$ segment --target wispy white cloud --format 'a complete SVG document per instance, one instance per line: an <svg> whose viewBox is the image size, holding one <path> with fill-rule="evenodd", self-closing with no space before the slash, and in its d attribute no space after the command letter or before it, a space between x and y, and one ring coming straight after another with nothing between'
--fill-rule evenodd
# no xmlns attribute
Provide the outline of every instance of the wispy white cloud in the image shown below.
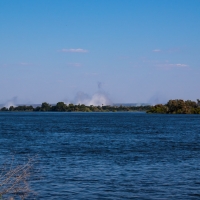
<svg viewBox="0 0 200 200"><path fill-rule="evenodd" d="M32 65L32 63L22 62L20 62L19 65L24 66L28 66Z"/></svg>
<svg viewBox="0 0 200 200"><path fill-rule="evenodd" d="M88 76L96 76L100 74L93 72L95 73L92 72L90 73L86 73L83 75Z"/></svg>
<svg viewBox="0 0 200 200"><path fill-rule="evenodd" d="M162 49L157 49L151 50L156 53L157 53L161 52L165 54L179 53L185 48L181 47L183 48L179 47L172 47L174 48L164 49L160 50Z"/></svg>
<svg viewBox="0 0 200 200"><path fill-rule="evenodd" d="M154 49L153 52L161 52L161 49Z"/></svg>
<svg viewBox="0 0 200 200"><path fill-rule="evenodd" d="M19 62L17 63L11 63L0 65L0 67L19 67L32 66L33 64L34 63L23 62Z"/></svg>
<svg viewBox="0 0 200 200"><path fill-rule="evenodd" d="M67 63L68 66L75 67L81 67L83 65L80 63Z"/></svg>
<svg viewBox="0 0 200 200"><path fill-rule="evenodd" d="M72 53L87 53L88 51L89 50L79 48L75 49L67 49L63 48L65 49L61 49L61 52L65 52L69 53L67 52Z"/></svg>
<svg viewBox="0 0 200 200"><path fill-rule="evenodd" d="M143 67L145 63L145 66L154 67L161 69L173 69L177 68L188 69L191 67L187 64L183 63L173 63L168 60L163 61L155 60L149 60L145 58L141 60L143 64Z"/></svg>
<svg viewBox="0 0 200 200"><path fill-rule="evenodd" d="M167 69L180 68L189 68L189 65L185 64L177 63L178 64L174 63L175 64L171 63L161 63L154 65L156 66L163 69Z"/></svg>
<svg viewBox="0 0 200 200"><path fill-rule="evenodd" d="M189 66L185 64L181 64L180 63L176 64L169 64L169 66L176 67L187 67Z"/></svg>

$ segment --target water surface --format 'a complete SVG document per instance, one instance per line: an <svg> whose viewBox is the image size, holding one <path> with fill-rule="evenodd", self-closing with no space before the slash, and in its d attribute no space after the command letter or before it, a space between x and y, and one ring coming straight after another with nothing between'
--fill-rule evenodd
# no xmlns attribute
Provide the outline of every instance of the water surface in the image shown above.
<svg viewBox="0 0 200 200"><path fill-rule="evenodd" d="M75 199L108 199L112 200L125 199L200 199L200 115L152 115L141 113L40 113L12 112L6 113L0 112L0 151L1 163L10 155L15 155L16 159L20 160L28 157L37 155L37 162L35 165L35 172L31 179L31 188L37 192L36 199L50 199L54 200ZM38 176L43 178L38 180Z"/></svg>

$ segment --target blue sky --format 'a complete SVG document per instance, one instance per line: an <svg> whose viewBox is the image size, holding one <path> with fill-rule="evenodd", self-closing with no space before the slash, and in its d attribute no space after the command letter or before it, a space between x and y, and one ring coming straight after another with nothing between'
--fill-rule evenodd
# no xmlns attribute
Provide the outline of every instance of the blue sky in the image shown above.
<svg viewBox="0 0 200 200"><path fill-rule="evenodd" d="M200 25L200 0L176 0L97 0L86 1L78 0L38 0L30 1L22 0L16 1L12 0L0 0L0 104L14 99L16 103L41 103L45 101L52 103L60 101L77 103L86 98L90 99L99 95L114 103L163 103L171 99L188 99L195 100L200 97L200 86L199 82L200 72Z"/></svg>

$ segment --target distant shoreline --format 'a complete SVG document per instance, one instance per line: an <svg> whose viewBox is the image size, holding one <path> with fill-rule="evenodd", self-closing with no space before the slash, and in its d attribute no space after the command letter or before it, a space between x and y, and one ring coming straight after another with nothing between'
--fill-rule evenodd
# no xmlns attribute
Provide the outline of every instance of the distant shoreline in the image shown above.
<svg viewBox="0 0 200 200"><path fill-rule="evenodd" d="M173 100L169 100L167 104L158 104L154 106L148 105L143 104L143 105L132 104L122 105L106 105L92 106L94 105L87 106L83 104L73 105L75 104L68 104L68 105L63 102L59 102L56 104L52 105L46 102L44 102L40 105L41 104L28 105L10 106L9 108L5 107L1 108L0 112L97 112L145 112L149 114L200 114L200 100L198 99L197 98L197 102L189 100L185 101L181 99L177 99Z"/></svg>
<svg viewBox="0 0 200 200"><path fill-rule="evenodd" d="M115 105L111 106L109 105L93 106L94 105L87 106L83 104L73 105L75 104L68 104L68 105L63 102L59 102L56 104L52 105L48 103L45 102L40 105L42 106L37 105L37 106L28 105L10 106L9 108L5 107L1 108L0 111L5 112L20 112L18 111L25 112L145 112L151 108L151 106L149 105L142 105L138 106L134 105L127 106L119 105Z"/></svg>

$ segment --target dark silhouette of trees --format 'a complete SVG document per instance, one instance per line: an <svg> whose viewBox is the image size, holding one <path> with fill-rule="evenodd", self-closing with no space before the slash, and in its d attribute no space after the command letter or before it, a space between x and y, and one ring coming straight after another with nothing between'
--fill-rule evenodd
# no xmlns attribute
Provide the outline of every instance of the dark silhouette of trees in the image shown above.
<svg viewBox="0 0 200 200"><path fill-rule="evenodd" d="M200 106L198 100L196 102L189 100L185 101L181 99L178 99L174 100L169 100L167 104L165 105L159 104L151 107L151 109L146 112L148 113L158 113L175 114L200 114Z"/></svg>
<svg viewBox="0 0 200 200"><path fill-rule="evenodd" d="M5 107L1 108L1 111L7 111L9 110Z"/></svg>
<svg viewBox="0 0 200 200"><path fill-rule="evenodd" d="M57 105L53 107L54 111L57 111L62 112L67 111L67 107L65 103L63 102L59 102L56 104Z"/></svg>
<svg viewBox="0 0 200 200"><path fill-rule="evenodd" d="M41 106L40 112L41 111L50 111L51 109L51 105L45 102L43 102Z"/></svg>
<svg viewBox="0 0 200 200"><path fill-rule="evenodd" d="M9 109L5 107L1 108L0 111L23 111L46 112L50 112L48 111L55 112L127 112L140 111L144 111L148 113L152 113L173 114L200 114L200 100L198 99L197 98L197 102L189 100L185 101L181 99L176 99L174 100L169 100L166 105L160 104L158 104L154 106L147 105L143 106L122 106L124 105L116 106L106 105L96 106L92 106L94 105L87 106L83 104L73 105L75 104L69 104L67 105L63 102L59 102L55 105L52 105L46 102L42 102L41 106L37 106L36 108L33 108L33 106L19 106L15 107L10 105Z"/></svg>
<svg viewBox="0 0 200 200"><path fill-rule="evenodd" d="M48 111L55 112L119 112L138 111L146 111L150 109L152 107L150 106L112 106L108 105L94 106L93 105L87 106L83 104L73 105L75 104L69 104L67 105L63 102L59 102L55 105L50 105L49 103L45 102L44 101L41 105L34 108L32 107L34 106L21 106L13 107L15 106L10 106L9 109L5 107L1 108L0 111L13 111L11 112L20 111L25 111L44 112L50 112Z"/></svg>

